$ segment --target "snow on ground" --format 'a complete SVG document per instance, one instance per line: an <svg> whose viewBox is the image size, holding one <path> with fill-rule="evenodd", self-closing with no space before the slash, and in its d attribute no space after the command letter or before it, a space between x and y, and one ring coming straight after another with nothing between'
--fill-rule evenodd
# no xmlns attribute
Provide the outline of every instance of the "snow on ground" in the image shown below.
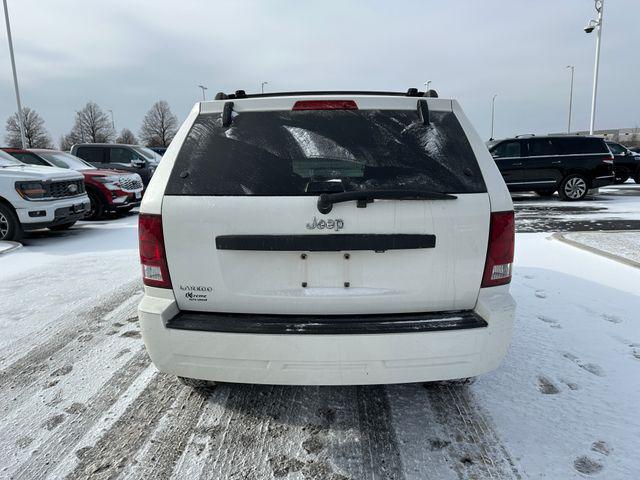
<svg viewBox="0 0 640 480"><path fill-rule="evenodd" d="M489 413L503 442L529 478L581 478L577 471L599 473L606 479L633 479L640 471L640 418L637 413L640 396L640 317L640 269L621 264L548 238L547 234L518 234L517 239L517 256L512 292L518 304L514 338L507 359L501 368L479 379L472 389L479 402Z"/></svg>
<svg viewBox="0 0 640 480"><path fill-rule="evenodd" d="M636 415L640 397L640 270L548 238L551 234L517 233L516 262L512 291L519 306L513 342L503 366L468 387L454 388L414 384L358 387L304 387L220 385L210 392L198 393L157 372L146 355L134 313L141 294L137 253L136 216L111 221L82 223L66 233L41 233L25 241L25 248L0 258L0 478L204 478L373 479L572 478L635 479L640 469L640 416Z"/></svg>
<svg viewBox="0 0 640 480"><path fill-rule="evenodd" d="M632 261L640 264L640 231L621 231L619 232L575 232L563 234L563 237L570 240L594 249Z"/></svg>

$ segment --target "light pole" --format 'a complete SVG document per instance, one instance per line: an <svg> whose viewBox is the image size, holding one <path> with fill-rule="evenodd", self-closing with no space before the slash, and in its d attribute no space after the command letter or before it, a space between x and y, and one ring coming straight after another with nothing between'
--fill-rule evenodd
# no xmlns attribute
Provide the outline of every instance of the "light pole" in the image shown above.
<svg viewBox="0 0 640 480"><path fill-rule="evenodd" d="M3 0L3 4L5 17L6 26L12 71L18 111L18 118L21 138L22 148L26 149L27 147L24 125L23 113L21 104L16 69L13 47L8 10L7 1Z"/></svg>
<svg viewBox="0 0 640 480"><path fill-rule="evenodd" d="M198 85L198 87L202 89L202 90L203 101L207 100L205 98L205 92L208 88L207 87L202 85Z"/></svg>
<svg viewBox="0 0 640 480"><path fill-rule="evenodd" d="M262 82L261 83L261 93L264 93L264 85L268 84L268 81L264 81Z"/></svg>
<svg viewBox="0 0 640 480"><path fill-rule="evenodd" d="M113 111L111 109L107 110L110 112L112 123L112 128L114 131L115 133L115 127Z"/></svg>
<svg viewBox="0 0 640 480"><path fill-rule="evenodd" d="M573 87L574 81L574 74L575 66L571 65L569 65L565 68L569 68L571 69L571 73L570 94L569 99L568 120L568 124L567 133L571 133L571 128L572 106Z"/></svg>
<svg viewBox="0 0 640 480"><path fill-rule="evenodd" d="M596 107L597 88L599 67L600 51L601 37L603 18L603 6L604 0L594 0L594 4L597 14L597 20L590 20L584 30L586 33L590 33L596 30L596 48L593 85L590 124L590 134L593 135L594 131Z"/></svg>
<svg viewBox="0 0 640 480"><path fill-rule="evenodd" d="M492 98L491 120L491 133L490 140L493 140L494 134L494 122L495 114L494 116L495 110L495 100L498 94L494 94Z"/></svg>
<svg viewBox="0 0 640 480"><path fill-rule="evenodd" d="M424 81L425 88L425 92L428 92L430 88L430 84L433 82L430 80L425 82Z"/></svg>

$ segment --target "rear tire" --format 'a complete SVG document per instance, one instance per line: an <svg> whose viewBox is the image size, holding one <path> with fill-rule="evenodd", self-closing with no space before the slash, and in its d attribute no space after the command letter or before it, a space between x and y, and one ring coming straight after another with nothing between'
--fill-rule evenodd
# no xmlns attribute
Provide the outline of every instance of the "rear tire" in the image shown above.
<svg viewBox="0 0 640 480"><path fill-rule="evenodd" d="M636 184L640 184L640 169L639 167L634 176L634 181Z"/></svg>
<svg viewBox="0 0 640 480"><path fill-rule="evenodd" d="M548 197L553 196L553 195L555 192L555 190L535 190L535 193L540 196L543 197Z"/></svg>
<svg viewBox="0 0 640 480"><path fill-rule="evenodd" d="M90 211L86 218L93 220L97 220L103 217L104 213L104 209L102 200L99 194L95 192L91 191L86 191L90 201Z"/></svg>
<svg viewBox="0 0 640 480"><path fill-rule="evenodd" d="M584 199L589 189L587 180L584 176L577 174L571 174L563 179L558 190L560 198L565 201L578 201Z"/></svg>
<svg viewBox="0 0 640 480"><path fill-rule="evenodd" d="M0 240L13 241L18 241L22 238L23 232L21 225L14 211L8 206L0 202Z"/></svg>
<svg viewBox="0 0 640 480"><path fill-rule="evenodd" d="M75 225L76 221L75 221L67 223L48 227L49 230L54 231L63 231L68 229Z"/></svg>
<svg viewBox="0 0 640 480"><path fill-rule="evenodd" d="M184 385L191 388L196 391L201 393L206 394L210 392L215 388L216 384L215 382L190 378L178 376L178 381Z"/></svg>
<svg viewBox="0 0 640 480"><path fill-rule="evenodd" d="M618 171L614 172L615 174L614 184L622 184L626 182L629 178L630 177L630 173L625 169L618 169Z"/></svg>

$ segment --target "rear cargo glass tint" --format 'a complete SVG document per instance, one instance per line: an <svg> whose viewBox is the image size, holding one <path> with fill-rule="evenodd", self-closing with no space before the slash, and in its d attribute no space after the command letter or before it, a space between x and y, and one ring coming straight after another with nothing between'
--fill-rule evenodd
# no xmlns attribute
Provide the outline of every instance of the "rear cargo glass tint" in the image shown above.
<svg viewBox="0 0 640 480"><path fill-rule="evenodd" d="M572 138L553 138L552 140L553 144L558 151L558 154L590 154L609 153L606 145L603 139L599 138Z"/></svg>
<svg viewBox="0 0 640 480"><path fill-rule="evenodd" d="M166 195L274 196L292 196L317 194L317 182L340 183L345 191L377 189L425 189L447 193L471 193L486 192L486 188L474 154L463 130L453 113L432 111L428 126L421 122L416 111L398 110L335 110L331 111L268 111L235 113L230 127L223 128L221 114L203 114L198 116L179 152L166 189Z"/></svg>

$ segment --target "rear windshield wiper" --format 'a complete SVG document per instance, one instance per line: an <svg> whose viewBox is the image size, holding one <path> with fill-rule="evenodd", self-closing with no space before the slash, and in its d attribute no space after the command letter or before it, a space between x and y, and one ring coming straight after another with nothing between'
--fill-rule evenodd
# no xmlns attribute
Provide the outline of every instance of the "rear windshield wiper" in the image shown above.
<svg viewBox="0 0 640 480"><path fill-rule="evenodd" d="M415 200L453 200L457 198L456 196L439 192L424 190L365 190L363 191L355 191L335 193L324 193L320 195L317 201L317 207L320 213L327 214L332 210L333 204L357 200L357 208L364 208L375 199Z"/></svg>

